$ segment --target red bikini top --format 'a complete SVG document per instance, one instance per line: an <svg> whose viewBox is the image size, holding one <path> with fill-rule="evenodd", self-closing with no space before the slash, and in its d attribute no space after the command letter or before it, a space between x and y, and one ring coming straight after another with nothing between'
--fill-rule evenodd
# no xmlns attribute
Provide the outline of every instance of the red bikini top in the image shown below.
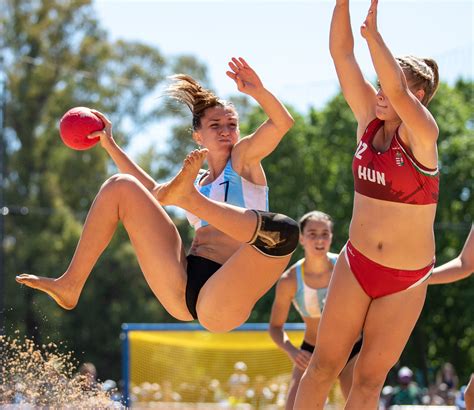
<svg viewBox="0 0 474 410"><path fill-rule="evenodd" d="M376 199L409 204L421 205L437 203L439 194L439 173L438 168L434 169L427 168L418 162L409 149L401 140L398 134L398 128L386 152L377 152L372 144L373 139L377 132L383 124L383 120L375 119L369 123L358 145L353 159L352 168L354 179L355 191L365 196Z"/></svg>

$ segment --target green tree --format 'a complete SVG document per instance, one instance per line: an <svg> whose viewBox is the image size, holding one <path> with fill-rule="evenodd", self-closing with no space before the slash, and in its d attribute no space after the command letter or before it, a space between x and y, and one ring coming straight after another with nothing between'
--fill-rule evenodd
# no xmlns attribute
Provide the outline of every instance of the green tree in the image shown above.
<svg viewBox="0 0 474 410"><path fill-rule="evenodd" d="M94 11L89 1L7 0L0 4L2 68L7 77L6 112L5 118L6 174L2 184L5 201L11 212L4 217L6 236L4 241L8 332L19 329L41 340L64 341L79 357L96 362L101 377L119 378L119 330L121 322L160 322L173 321L156 300L143 279L125 231L120 229L94 270L76 309L71 312L62 311L44 294L19 287L12 276L20 271L55 277L65 270L77 242L85 215L98 188L114 170L105 153L99 147L80 152L67 149L59 140L56 122L68 108L79 105L92 106L108 114L113 121L115 137L125 146L132 135L171 115L171 135L164 153L151 148L140 157L141 164L157 179L165 179L174 173L188 151L195 147L191 137L189 112L184 107L156 99L166 75L178 72L190 73L208 86L205 67L192 56L165 57L155 48L143 44L120 41L111 42L94 17ZM302 114L292 110L296 123L274 153L264 160L270 191L270 208L297 218L310 210L319 209L332 215L336 221L333 251L339 251L345 242L352 211L353 191L351 163L355 145L356 122L342 96L337 94L323 109ZM473 82L462 80L453 87L443 84L431 107L440 127L439 151L441 178L441 193L435 228L438 264L448 260L459 252L469 230L473 213ZM430 288L425 308L402 358L403 363L425 369L435 369L444 361L452 361L463 379L474 366L473 291L472 278L464 282ZM249 100L240 96L234 100L240 113L242 134L253 131L265 118L262 111L249 105ZM257 304L249 321L268 321L273 295L271 290ZM173 216L187 244L193 234L180 213ZM299 249L293 259L302 257Z"/></svg>
<svg viewBox="0 0 474 410"><path fill-rule="evenodd" d="M68 349L76 350L79 360L90 360L96 363L102 376L118 378L120 363L120 326L122 322L160 322L172 320L154 297L143 279L125 231L120 229L93 271L91 280L86 285L77 309L68 313L60 309L44 294L20 287L14 281L15 272L25 272L55 277L64 272L78 240L86 213L99 187L113 171L110 160L100 146L81 152L68 149L61 143L57 128L57 121L68 108L81 105L94 107L106 113L114 122L114 134L122 145L126 146L131 135L164 118L169 112L167 105L152 104L166 76L176 71L190 72L200 78L206 78L206 69L192 56L178 56L167 59L156 48L136 42L110 41L107 34L99 25L90 1L80 0L68 2L49 0L36 1L8 0L0 3L0 11L2 70L7 78L6 108L4 137L6 148L5 178L2 182L5 203L11 211L5 218L5 272L7 333L20 330L41 343L47 340L65 341ZM152 174L159 177L155 151L151 150L142 157Z"/></svg>

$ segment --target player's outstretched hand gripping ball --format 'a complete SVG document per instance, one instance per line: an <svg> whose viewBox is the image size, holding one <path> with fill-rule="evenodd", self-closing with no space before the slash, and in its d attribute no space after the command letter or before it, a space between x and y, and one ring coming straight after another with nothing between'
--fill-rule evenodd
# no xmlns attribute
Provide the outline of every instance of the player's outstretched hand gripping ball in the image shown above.
<svg viewBox="0 0 474 410"><path fill-rule="evenodd" d="M102 130L104 127L102 120L98 117L87 107L73 107L64 114L59 123L60 135L63 141L67 146L76 150L85 150L93 146L99 142L100 138L88 139L87 137L91 132Z"/></svg>

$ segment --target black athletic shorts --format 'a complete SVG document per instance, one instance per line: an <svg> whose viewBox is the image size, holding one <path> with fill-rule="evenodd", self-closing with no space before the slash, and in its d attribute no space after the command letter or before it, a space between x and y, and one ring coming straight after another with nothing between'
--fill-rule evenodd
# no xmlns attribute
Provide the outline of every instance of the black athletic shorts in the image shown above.
<svg viewBox="0 0 474 410"><path fill-rule="evenodd" d="M362 344L363 338L362 340L362 336L354 345L346 364L354 357L360 352ZM315 348L315 346L303 340L302 345L301 343L300 349L303 350L313 353Z"/></svg>
<svg viewBox="0 0 474 410"><path fill-rule="evenodd" d="M348 359L347 363L360 352L363 340L362 335L359 340L355 343Z"/></svg>
<svg viewBox="0 0 474 410"><path fill-rule="evenodd" d="M186 296L186 304L189 311L194 319L198 319L197 315L196 306L199 293L201 289L207 281L222 265L211 260L199 256L191 255L187 255L187 273Z"/></svg>

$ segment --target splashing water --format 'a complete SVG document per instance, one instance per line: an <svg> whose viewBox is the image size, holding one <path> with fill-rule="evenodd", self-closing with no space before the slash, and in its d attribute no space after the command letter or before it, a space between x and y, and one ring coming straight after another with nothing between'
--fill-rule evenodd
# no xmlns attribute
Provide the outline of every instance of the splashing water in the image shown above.
<svg viewBox="0 0 474 410"><path fill-rule="evenodd" d="M24 341L6 336L0 336L0 409L13 408L32 409L30 408L48 407L74 409L85 408L104 409L121 408L120 404L111 400L110 393L103 391L100 383L93 382L85 376L77 374L72 352L60 353L56 344L52 343L39 347L31 339L24 339Z"/></svg>

